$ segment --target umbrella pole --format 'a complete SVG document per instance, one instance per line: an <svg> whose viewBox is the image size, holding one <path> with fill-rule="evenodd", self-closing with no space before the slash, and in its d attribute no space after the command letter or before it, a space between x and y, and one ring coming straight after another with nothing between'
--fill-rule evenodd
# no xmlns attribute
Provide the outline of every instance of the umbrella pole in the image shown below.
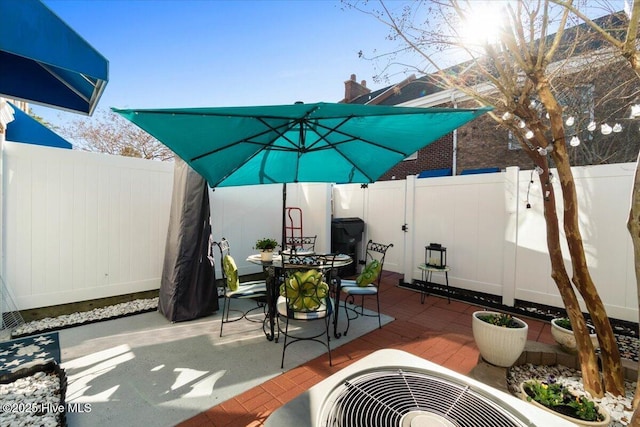
<svg viewBox="0 0 640 427"><path fill-rule="evenodd" d="M286 234L286 204L287 184L283 182L282 196L283 194L282 216L282 231L281 250L285 250Z"/></svg>

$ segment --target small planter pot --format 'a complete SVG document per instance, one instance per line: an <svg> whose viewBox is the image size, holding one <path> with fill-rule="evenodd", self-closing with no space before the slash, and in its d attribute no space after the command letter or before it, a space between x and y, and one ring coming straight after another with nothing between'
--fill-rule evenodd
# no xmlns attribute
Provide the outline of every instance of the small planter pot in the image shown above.
<svg viewBox="0 0 640 427"><path fill-rule="evenodd" d="M532 382L539 382L536 380L529 380L521 383L520 386L520 395L521 399L530 403L557 416L569 421L579 426L590 427L604 427L609 426L611 419L609 413L596 403L594 402L597 412L604 418L600 421L588 421L566 415L553 409L543 405L536 401L527 394L525 390L525 384Z"/></svg>
<svg viewBox="0 0 640 427"><path fill-rule="evenodd" d="M266 262L272 262L273 258L273 250L261 250L260 255L261 253L261 261Z"/></svg>
<svg viewBox="0 0 640 427"><path fill-rule="evenodd" d="M574 354L577 352L577 347L575 337L573 331L568 329L564 328L556 323L558 319L551 319L551 331L552 335L556 341L564 351ZM595 350L596 349L599 348L599 344L596 333L593 333L589 335Z"/></svg>
<svg viewBox="0 0 640 427"><path fill-rule="evenodd" d="M528 330L528 325L520 319L513 317L513 319L520 327L513 328L494 325L480 319L480 316L493 315L498 315L501 313L489 311L478 311L473 313L472 318L472 329L474 338L483 359L490 364L501 367L509 367L513 365L523 352L527 340Z"/></svg>

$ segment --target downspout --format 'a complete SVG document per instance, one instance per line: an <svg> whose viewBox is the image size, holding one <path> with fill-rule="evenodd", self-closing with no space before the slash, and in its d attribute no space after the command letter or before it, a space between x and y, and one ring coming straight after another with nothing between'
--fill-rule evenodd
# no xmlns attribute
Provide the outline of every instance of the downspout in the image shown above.
<svg viewBox="0 0 640 427"><path fill-rule="evenodd" d="M452 176L457 176L457 128L453 130L452 155ZM457 103L455 97L455 92L451 91L451 102L454 109L457 109Z"/></svg>

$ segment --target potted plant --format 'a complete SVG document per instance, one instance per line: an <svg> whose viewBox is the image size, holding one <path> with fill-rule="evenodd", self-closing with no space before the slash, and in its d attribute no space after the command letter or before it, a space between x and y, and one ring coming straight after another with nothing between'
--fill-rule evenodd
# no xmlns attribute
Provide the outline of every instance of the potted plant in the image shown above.
<svg viewBox="0 0 640 427"><path fill-rule="evenodd" d="M508 367L513 365L523 352L527 340L528 330L528 326L524 321L509 314L491 311L475 311L472 317L472 328L474 339L482 357L485 361L491 364L502 367Z"/></svg>
<svg viewBox="0 0 640 427"><path fill-rule="evenodd" d="M551 334L562 349L570 353L577 353L577 348L576 341L569 318L565 317L561 318L556 318L551 320ZM599 343L594 329L591 325L587 325L590 331L590 338L595 349L599 348Z"/></svg>
<svg viewBox="0 0 640 427"><path fill-rule="evenodd" d="M256 241L255 248L259 250L261 254L261 260L266 262L272 261L273 255L273 250L278 246L278 242L274 239L268 238L261 238Z"/></svg>
<svg viewBox="0 0 640 427"><path fill-rule="evenodd" d="M585 395L580 396L574 393L566 386L555 381L552 376L545 381L535 379L527 380L520 384L520 391L522 399L527 401L537 406L553 412L554 414L581 426L608 426L610 422L610 416L607 411Z"/></svg>

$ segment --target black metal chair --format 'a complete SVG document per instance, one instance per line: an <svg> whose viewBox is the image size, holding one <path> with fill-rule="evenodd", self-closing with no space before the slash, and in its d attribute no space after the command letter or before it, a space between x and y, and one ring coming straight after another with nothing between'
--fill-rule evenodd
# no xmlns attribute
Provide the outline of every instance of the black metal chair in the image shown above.
<svg viewBox="0 0 640 427"><path fill-rule="evenodd" d="M298 251L311 252L315 252L315 246L317 235L315 236L307 236L299 237L287 236L285 239L285 249L293 252L294 253Z"/></svg>
<svg viewBox="0 0 640 427"><path fill-rule="evenodd" d="M342 279L341 282L340 292L345 295L344 302L345 313L347 318L347 327L344 333L345 337L349 331L350 321L360 316L378 316L379 328L381 328L380 308L379 299L379 289L386 252L394 244L387 244L377 243L369 240L366 247L366 266L356 280ZM364 298L367 296L375 296L376 298L377 310L377 314L369 314L364 312ZM360 304L356 305L355 297L360 296ZM350 312L356 315L350 317ZM354 305L351 309L348 304ZM358 307L361 309L358 314Z"/></svg>
<svg viewBox="0 0 640 427"><path fill-rule="evenodd" d="M331 298L329 285L331 277L335 255L314 255L302 256L294 255L283 255L284 282L280 285L280 295L277 301L278 325L278 339L281 332L285 337L282 355L281 368L283 368L286 350L292 343L313 341L324 345L327 349L329 357L329 365L332 366L329 327L333 310L333 302ZM324 321L324 327L320 328L303 324L314 321ZM293 324L298 327L292 328Z"/></svg>
<svg viewBox="0 0 640 427"><path fill-rule="evenodd" d="M223 237L220 242L212 242L212 246L216 245L220 253L220 259L224 288L223 292L224 300L220 331L220 335L222 338L223 328L226 323L234 322L244 318L250 321L264 323L264 318L257 320L249 317L249 314L259 309L265 310L267 292L265 280L242 282L239 281L238 270L234 260L230 253L230 249L229 242ZM256 306L246 311L235 309L231 309L231 301L235 299L250 299L256 301ZM230 319L229 317L230 311L239 314Z"/></svg>

